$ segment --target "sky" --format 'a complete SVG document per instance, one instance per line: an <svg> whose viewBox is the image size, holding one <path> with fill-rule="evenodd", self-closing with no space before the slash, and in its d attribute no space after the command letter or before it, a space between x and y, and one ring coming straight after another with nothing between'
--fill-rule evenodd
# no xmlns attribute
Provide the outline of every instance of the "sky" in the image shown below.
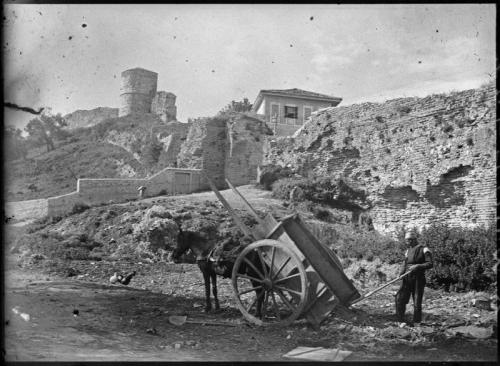
<svg viewBox="0 0 500 366"><path fill-rule="evenodd" d="M4 101L35 109L50 108L52 112L65 114L77 110L101 107L120 107L120 72L132 68L141 67L158 73L158 89L174 93L177 97L177 119L184 123L190 118L213 115L233 100L242 100L245 96L253 103L261 89L282 89L297 88L343 98L340 106L364 102L381 102L385 100L475 88L496 77L495 54L496 9L494 4L333 5L204 4L140 4L113 5L99 4L62 5L58 4L5 4L3 30ZM4 107L4 119L7 124L22 128L34 115Z"/></svg>

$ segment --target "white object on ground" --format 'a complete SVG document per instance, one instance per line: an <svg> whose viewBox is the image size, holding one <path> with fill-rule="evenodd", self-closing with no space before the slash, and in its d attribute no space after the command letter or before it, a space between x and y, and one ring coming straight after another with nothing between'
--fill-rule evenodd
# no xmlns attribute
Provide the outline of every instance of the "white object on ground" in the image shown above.
<svg viewBox="0 0 500 366"><path fill-rule="evenodd" d="M338 362L342 361L352 353L351 351L346 351L338 349L326 349L322 347L298 347L284 355L283 357L295 359L299 359L319 361L323 361Z"/></svg>

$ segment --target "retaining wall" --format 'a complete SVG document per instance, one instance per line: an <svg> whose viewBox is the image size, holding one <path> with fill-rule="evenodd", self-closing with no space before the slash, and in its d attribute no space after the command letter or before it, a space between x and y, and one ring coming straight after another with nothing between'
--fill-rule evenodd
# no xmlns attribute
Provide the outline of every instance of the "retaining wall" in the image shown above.
<svg viewBox="0 0 500 366"><path fill-rule="evenodd" d="M85 204L90 206L99 204L112 202L116 203L138 198L139 194L137 189L141 186L147 187L143 197L156 196L162 194L185 194L207 189L207 185L201 177L201 170L194 169L166 168L148 179L79 179L77 183L77 190L71 193L46 199L12 202L6 202L6 215L16 220L23 220L41 218L45 216L58 216L66 214L71 211L76 204Z"/></svg>

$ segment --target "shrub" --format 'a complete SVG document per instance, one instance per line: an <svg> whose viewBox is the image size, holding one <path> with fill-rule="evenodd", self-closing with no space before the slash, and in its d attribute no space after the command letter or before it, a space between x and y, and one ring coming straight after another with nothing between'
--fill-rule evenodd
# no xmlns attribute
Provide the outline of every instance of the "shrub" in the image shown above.
<svg viewBox="0 0 500 366"><path fill-rule="evenodd" d="M289 198L290 192L295 186L299 187L304 193L304 199L316 203L324 204L334 208L347 209L358 209L362 206L366 205L365 197L365 193L354 189L349 186L341 179L332 179L328 177L314 177L312 178L289 178L281 179L273 184L272 189L274 197L285 200Z"/></svg>
<svg viewBox="0 0 500 366"><path fill-rule="evenodd" d="M403 115L407 114L411 112L411 107L406 105L401 105L403 106L397 106L396 108L397 112L401 115Z"/></svg>
<svg viewBox="0 0 500 366"><path fill-rule="evenodd" d="M448 133L453 131L454 130L452 125L446 124L448 125L443 126L442 130L444 133Z"/></svg>
<svg viewBox="0 0 500 366"><path fill-rule="evenodd" d="M444 288L448 291L451 287L457 290L487 290L495 286L496 276L493 268L496 262L496 232L493 224L488 230L482 227L470 229L448 226L440 224L435 224L423 230L419 241L430 248L433 253L434 263L434 268L428 272L429 285L434 288Z"/></svg>
<svg viewBox="0 0 500 366"><path fill-rule="evenodd" d="M82 203L78 203L74 204L70 212L70 214L75 214L83 212L89 209L90 207L89 205Z"/></svg>
<svg viewBox="0 0 500 366"><path fill-rule="evenodd" d="M258 186L262 188L267 190L271 190L273 183L282 178L290 177L294 174L291 169L287 167L284 168L280 166L270 164L272 165L267 165L260 167L260 173L259 177Z"/></svg>

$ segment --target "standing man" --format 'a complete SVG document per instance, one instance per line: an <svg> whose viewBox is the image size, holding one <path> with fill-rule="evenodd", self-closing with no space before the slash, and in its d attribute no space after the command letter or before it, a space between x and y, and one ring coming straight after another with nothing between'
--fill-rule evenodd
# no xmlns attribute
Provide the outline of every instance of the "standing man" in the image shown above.
<svg viewBox="0 0 500 366"><path fill-rule="evenodd" d="M408 248L405 253L405 259L399 275L402 275L408 271L410 272L403 280L401 287L396 295L396 314L399 322L405 322L405 311L411 295L414 304L413 323L420 323L422 315L422 302L425 284L426 284L425 271L433 267L432 256L430 249L418 243L415 231L406 232L405 239Z"/></svg>

